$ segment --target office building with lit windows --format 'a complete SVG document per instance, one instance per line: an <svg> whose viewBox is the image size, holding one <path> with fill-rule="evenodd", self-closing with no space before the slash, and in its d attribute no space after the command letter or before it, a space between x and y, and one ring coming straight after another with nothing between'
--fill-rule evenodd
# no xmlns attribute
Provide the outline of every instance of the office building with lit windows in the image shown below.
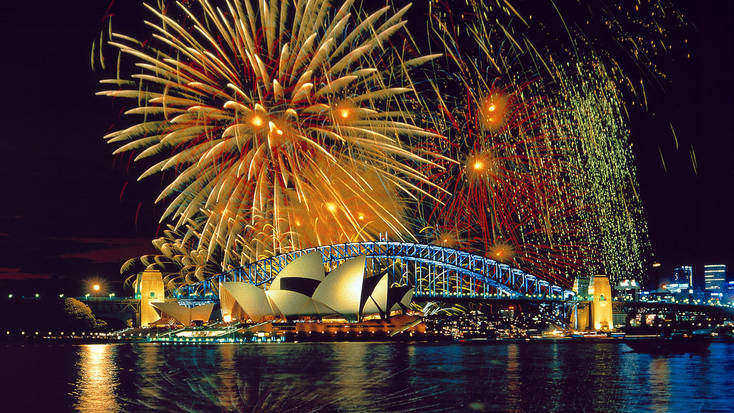
<svg viewBox="0 0 734 413"><path fill-rule="evenodd" d="M723 293L726 287L726 282L727 276L726 265L717 264L713 265L705 265L704 268L705 291L715 293Z"/></svg>
<svg viewBox="0 0 734 413"><path fill-rule="evenodd" d="M688 284L688 287L693 288L693 266L687 265L682 265L673 268L673 272L672 281L675 284Z"/></svg>

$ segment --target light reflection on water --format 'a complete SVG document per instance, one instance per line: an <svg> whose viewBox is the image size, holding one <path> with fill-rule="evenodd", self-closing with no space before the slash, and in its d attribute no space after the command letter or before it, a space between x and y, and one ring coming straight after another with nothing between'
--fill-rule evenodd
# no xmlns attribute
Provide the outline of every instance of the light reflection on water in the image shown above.
<svg viewBox="0 0 734 413"><path fill-rule="evenodd" d="M81 411L97 412L106 411L115 411L120 410L115 398L118 381L116 375L117 367L113 358L114 354L114 346L102 344L90 344L79 346L80 358L77 367L79 376L74 384L75 394L78 394L76 408Z"/></svg>
<svg viewBox="0 0 734 413"><path fill-rule="evenodd" d="M656 357L632 353L623 344L533 343L481 345L372 343L290 343L265 345L161 346L151 344L129 345L43 345L7 345L0 350L0 378L10 398L9 406L27 410L126 411L244 411L402 411L414 409L425 411L651 411L731 411L734 382L734 343L713 343L709 354ZM45 396L36 396L41 388Z"/></svg>

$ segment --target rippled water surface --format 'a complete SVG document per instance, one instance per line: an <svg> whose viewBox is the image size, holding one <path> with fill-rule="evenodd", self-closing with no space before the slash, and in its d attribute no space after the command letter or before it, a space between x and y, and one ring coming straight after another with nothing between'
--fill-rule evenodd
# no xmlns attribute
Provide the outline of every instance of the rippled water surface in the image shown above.
<svg viewBox="0 0 734 413"><path fill-rule="evenodd" d="M306 343L193 346L172 347L149 344L88 345L7 345L0 347L2 402L12 410L143 411L157 410L198 411L412 411L683 411L734 411L734 343L713 343L707 354L658 357L633 353L621 343L543 343L477 345L373 343Z"/></svg>

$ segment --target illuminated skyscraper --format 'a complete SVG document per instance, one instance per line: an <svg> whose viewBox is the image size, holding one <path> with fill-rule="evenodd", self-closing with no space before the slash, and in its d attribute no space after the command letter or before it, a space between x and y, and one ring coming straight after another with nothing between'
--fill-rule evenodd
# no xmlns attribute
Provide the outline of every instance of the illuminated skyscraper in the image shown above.
<svg viewBox="0 0 734 413"><path fill-rule="evenodd" d="M717 265L704 265L705 289L706 291L711 292L723 293L725 288L726 280L726 265L717 264Z"/></svg>
<svg viewBox="0 0 734 413"><path fill-rule="evenodd" d="M674 267L673 271L672 282L678 284L688 284L689 288L693 288L693 266L685 265Z"/></svg>

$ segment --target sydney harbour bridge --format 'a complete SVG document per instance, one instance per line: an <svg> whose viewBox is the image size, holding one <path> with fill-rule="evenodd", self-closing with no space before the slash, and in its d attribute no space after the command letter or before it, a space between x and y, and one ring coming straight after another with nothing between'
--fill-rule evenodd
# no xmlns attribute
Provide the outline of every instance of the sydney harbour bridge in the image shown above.
<svg viewBox="0 0 734 413"><path fill-rule="evenodd" d="M370 241L320 246L286 253L263 259L192 284L182 286L173 291L173 296L181 305L192 306L219 301L219 284L223 282L247 282L257 286L265 286L287 265L300 256L318 251L326 268L330 269L351 258L365 255L372 274L390 274L391 283L409 286L414 289L413 299L419 301L437 301L453 303L525 302L545 306L549 320L561 325L567 324L580 304L589 302L591 298L578 295L573 291L511 266L485 257L454 249L441 246L389 241ZM729 317L734 316L734 310L729 306L716 306L705 303L659 302L618 300L614 302L615 308L636 311L640 308L662 308L712 312ZM92 307L105 306L107 313L114 313L109 307L108 300L86 300ZM117 299L128 311L130 307L130 299Z"/></svg>
<svg viewBox="0 0 734 413"><path fill-rule="evenodd" d="M268 283L289 263L302 255L317 251L321 253L325 265L330 268L348 259L363 255L367 257L373 274L391 272L393 282L409 285L415 289L414 297L429 298L480 298L487 299L528 298L550 300L566 300L573 296L573 292L515 268L488 258L441 246L384 241L348 243L315 247L266 258L197 283L184 286L176 290L174 295L180 299L203 300L217 295L219 283L228 281L249 282L258 286Z"/></svg>

